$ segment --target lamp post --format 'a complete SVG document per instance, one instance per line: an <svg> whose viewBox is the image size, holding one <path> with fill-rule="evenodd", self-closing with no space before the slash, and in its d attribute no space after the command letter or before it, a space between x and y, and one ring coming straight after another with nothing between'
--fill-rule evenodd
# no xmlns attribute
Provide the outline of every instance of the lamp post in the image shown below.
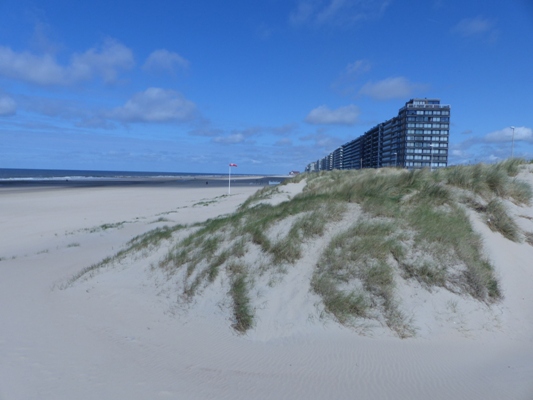
<svg viewBox="0 0 533 400"><path fill-rule="evenodd" d="M397 153L395 153L397 152L393 153L395 157L394 160L394 168L398 167L397 166Z"/></svg>
<svg viewBox="0 0 533 400"><path fill-rule="evenodd" d="M514 156L514 135L515 127L513 126L509 127L512 129L512 149L511 158L515 157Z"/></svg>

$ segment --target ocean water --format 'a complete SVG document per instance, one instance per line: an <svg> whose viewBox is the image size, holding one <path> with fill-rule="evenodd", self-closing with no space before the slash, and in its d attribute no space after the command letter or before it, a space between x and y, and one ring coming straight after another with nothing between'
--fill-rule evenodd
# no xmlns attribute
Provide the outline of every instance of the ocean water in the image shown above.
<svg viewBox="0 0 533 400"><path fill-rule="evenodd" d="M217 173L195 173L161 172L110 171L80 170L27 169L0 168L0 189L43 187L85 187L142 185L149 186L165 186L170 187L177 186L198 187L202 186L219 187L228 186L228 175ZM240 186L249 185L264 186L270 184L268 176L257 177L259 176L232 173L232 177L240 179L232 180L231 186Z"/></svg>
<svg viewBox="0 0 533 400"><path fill-rule="evenodd" d="M224 176L224 174L188 173L162 172L145 172L123 171L106 171L84 170L66 170L44 169L22 169L0 168L0 181L48 181L53 180L64 181L69 180L73 181L92 180L127 180L143 178L149 179L152 178L167 178L192 176L196 177L207 176Z"/></svg>

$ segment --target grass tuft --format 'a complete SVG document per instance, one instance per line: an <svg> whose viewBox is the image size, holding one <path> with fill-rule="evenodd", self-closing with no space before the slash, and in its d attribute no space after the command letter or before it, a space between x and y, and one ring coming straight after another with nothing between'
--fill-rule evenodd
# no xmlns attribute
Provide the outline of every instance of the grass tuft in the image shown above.
<svg viewBox="0 0 533 400"><path fill-rule="evenodd" d="M488 204L486 209L487 223L491 230L499 232L506 238L515 242L520 242L520 229L516 223L508 214L502 202L497 199L493 199Z"/></svg>
<svg viewBox="0 0 533 400"><path fill-rule="evenodd" d="M530 204L533 190L526 184L514 178L520 170L523 160L515 159L492 165L455 166L432 172L427 169L408 171L394 169L347 171L331 171L300 175L287 183L305 180L306 184L302 192L287 201L272 205L262 202L279 192L279 187L265 187L246 200L234 213L193 225L169 251L159 264L169 275L180 272L183 283L183 298L190 300L213 282L228 282L235 330L244 333L254 325L252 301L254 274L262 274L271 269L278 273L277 278L281 279L288 266L302 261L305 246L332 228L337 230L319 256L310 281L311 289L321 298L325 312L342 324L354 326L359 318L378 320L403 338L415 334L411 322L404 312L395 290L400 278L416 281L428 290L438 287L469 296L486 303L496 302L502 298L501 288L492 265L483 255L481 238L472 228L464 207L469 207L486 216L490 227L511 240L520 241L522 233L505 209L502 200L506 199L518 204ZM128 252L154 247L170 239L183 226L159 228L133 239L124 251L89 268L81 276L117 260ZM263 252L261 265L253 270L247 264L246 252L254 248ZM279 237L274 237L280 222L290 223ZM361 216L356 218L346 210L361 209ZM526 240L533 245L533 234L524 233Z"/></svg>
<svg viewBox="0 0 533 400"><path fill-rule="evenodd" d="M240 333L244 333L253 326L253 314L251 309L250 300L248 292L247 274L243 272L237 272L232 280L230 293L233 300L233 313L235 321L232 327ZM243 267L234 265L232 269L241 271Z"/></svg>

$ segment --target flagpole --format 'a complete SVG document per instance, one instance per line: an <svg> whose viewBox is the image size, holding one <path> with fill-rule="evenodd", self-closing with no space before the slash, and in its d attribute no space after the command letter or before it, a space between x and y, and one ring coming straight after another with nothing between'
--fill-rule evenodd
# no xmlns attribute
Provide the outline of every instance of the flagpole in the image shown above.
<svg viewBox="0 0 533 400"><path fill-rule="evenodd" d="M228 182L228 195L230 195L231 179L231 165L229 165Z"/></svg>

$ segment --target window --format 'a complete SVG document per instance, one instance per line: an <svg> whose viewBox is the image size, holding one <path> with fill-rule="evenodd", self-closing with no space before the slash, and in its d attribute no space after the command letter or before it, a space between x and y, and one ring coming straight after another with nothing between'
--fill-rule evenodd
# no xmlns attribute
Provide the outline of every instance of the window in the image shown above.
<svg viewBox="0 0 533 400"><path fill-rule="evenodd" d="M442 111L442 115L449 115L449 111Z"/></svg>

